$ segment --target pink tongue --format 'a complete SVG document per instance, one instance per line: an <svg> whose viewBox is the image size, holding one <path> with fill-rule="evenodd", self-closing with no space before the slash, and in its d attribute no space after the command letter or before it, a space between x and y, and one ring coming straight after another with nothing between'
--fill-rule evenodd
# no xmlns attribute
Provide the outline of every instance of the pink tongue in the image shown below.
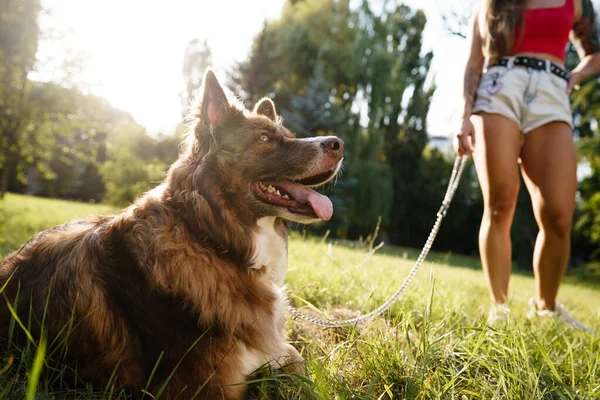
<svg viewBox="0 0 600 400"><path fill-rule="evenodd" d="M332 217L333 211L333 205L328 197L320 194L309 188L303 185L289 181L283 181L281 182L276 182L276 186L280 187L290 194L297 202L304 204L310 204L310 205L320 219L327 221Z"/></svg>

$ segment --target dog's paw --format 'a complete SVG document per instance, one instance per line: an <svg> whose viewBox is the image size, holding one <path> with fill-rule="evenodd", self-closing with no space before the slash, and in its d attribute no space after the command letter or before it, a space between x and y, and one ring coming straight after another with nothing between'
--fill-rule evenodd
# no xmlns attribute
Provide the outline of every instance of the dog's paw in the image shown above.
<svg viewBox="0 0 600 400"><path fill-rule="evenodd" d="M282 370L286 373L291 374L305 374L305 361L296 349L291 345L286 343L282 349L283 350L281 355L275 356L270 364L273 369L278 369Z"/></svg>
<svg viewBox="0 0 600 400"><path fill-rule="evenodd" d="M286 344L286 348L288 353L284 358L284 362L282 366L283 370L288 373L293 374L305 374L306 371L305 366L305 361L296 349L290 344Z"/></svg>

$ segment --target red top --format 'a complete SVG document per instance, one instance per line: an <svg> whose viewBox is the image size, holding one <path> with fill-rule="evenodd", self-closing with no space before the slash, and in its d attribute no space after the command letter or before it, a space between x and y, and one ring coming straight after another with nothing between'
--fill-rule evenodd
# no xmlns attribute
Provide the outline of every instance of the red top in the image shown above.
<svg viewBox="0 0 600 400"><path fill-rule="evenodd" d="M526 9L524 16L524 27L515 36L515 45L512 53L532 52L550 54L564 61L566 57L566 48L569 38L569 34L574 22L575 13L574 0L566 0L563 6L548 8Z"/></svg>

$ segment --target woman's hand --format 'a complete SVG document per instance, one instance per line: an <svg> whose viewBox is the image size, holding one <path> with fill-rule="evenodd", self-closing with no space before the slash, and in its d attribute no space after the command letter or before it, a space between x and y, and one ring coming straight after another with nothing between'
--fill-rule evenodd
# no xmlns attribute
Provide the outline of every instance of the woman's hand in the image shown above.
<svg viewBox="0 0 600 400"><path fill-rule="evenodd" d="M454 141L454 148L456 152L459 156L470 155L474 149L475 145L475 134L474 127L472 123L468 117L463 117L460 132L456 134Z"/></svg>
<svg viewBox="0 0 600 400"><path fill-rule="evenodd" d="M573 89L578 90L580 83L593 76L600 71L600 53L596 53L596 54L585 56L575 68L570 72L568 76L567 93L571 93Z"/></svg>
<svg viewBox="0 0 600 400"><path fill-rule="evenodd" d="M578 90L579 88L579 83L585 79L585 76L581 73L583 72L579 71L573 70L573 71L569 73L568 78L567 89L567 93L570 94L573 90L574 89Z"/></svg>
<svg viewBox="0 0 600 400"><path fill-rule="evenodd" d="M580 60L579 64L569 75L567 92L570 93L574 88L578 89L579 84L600 71L600 34L598 30L596 14L592 0L581 0L581 13L576 19L570 33L570 40L576 50Z"/></svg>

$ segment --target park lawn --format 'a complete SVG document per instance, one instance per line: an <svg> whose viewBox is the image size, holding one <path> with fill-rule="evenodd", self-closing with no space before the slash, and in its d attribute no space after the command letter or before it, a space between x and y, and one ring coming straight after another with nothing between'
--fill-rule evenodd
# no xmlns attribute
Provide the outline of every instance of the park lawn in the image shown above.
<svg viewBox="0 0 600 400"><path fill-rule="evenodd" d="M16 249L34 234L42 230L76 218L100 214L105 214L115 211L114 207L109 206L43 198L19 195L8 193L4 200L0 200L0 257L5 256L8 252Z"/></svg>
<svg viewBox="0 0 600 400"><path fill-rule="evenodd" d="M574 331L548 321L526 321L527 300L533 292L533 278L526 274L515 274L511 281L513 318L505 328L491 329L484 324L489 300L478 260L460 256L432 254L405 293L384 316L349 328L324 329L299 321L290 321L290 339L307 360L308 378L261 371L254 376L249 393L250 399L600 399L600 337ZM318 316L313 306L326 316L355 316L355 310L373 310L400 286L414 262L416 251L384 248L372 256L364 246L343 244L293 234L289 245L288 289L292 303ZM15 249L36 231L73 218L114 211L110 206L85 204L13 195L8 195L0 204L0 253L4 254ZM560 299L573 314L600 332L600 288L589 282L567 278L560 291ZM0 397L19 398L27 390L28 378L36 375L32 359L35 349L31 347L28 357L10 361L7 357L0 358ZM77 392L58 392L47 383L50 379L61 380L55 376L39 382L37 398L127 398L127 393L109 388L105 393Z"/></svg>

